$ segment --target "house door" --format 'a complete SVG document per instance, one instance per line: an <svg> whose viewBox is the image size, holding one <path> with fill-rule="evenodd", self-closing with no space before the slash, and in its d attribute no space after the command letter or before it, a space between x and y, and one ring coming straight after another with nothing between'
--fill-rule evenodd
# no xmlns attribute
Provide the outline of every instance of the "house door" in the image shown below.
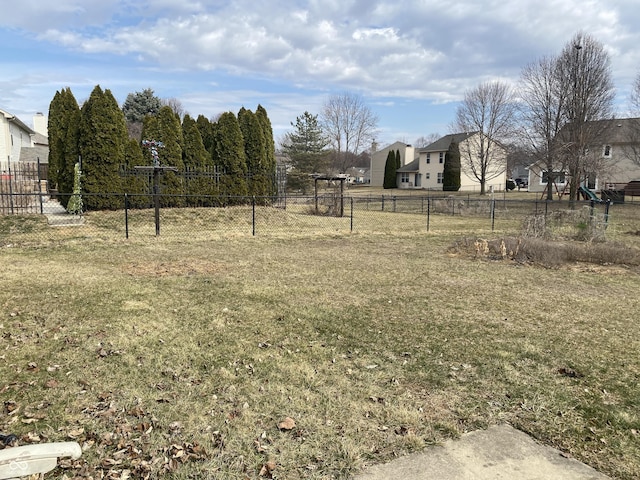
<svg viewBox="0 0 640 480"><path fill-rule="evenodd" d="M421 187L421 174L415 174L415 179L414 183L415 187Z"/></svg>

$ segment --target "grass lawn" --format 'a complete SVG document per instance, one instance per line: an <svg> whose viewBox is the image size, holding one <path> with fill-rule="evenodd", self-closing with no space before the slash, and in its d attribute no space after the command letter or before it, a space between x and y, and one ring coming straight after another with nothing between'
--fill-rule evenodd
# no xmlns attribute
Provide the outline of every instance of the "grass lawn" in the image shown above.
<svg viewBox="0 0 640 480"><path fill-rule="evenodd" d="M555 268L474 258L449 250L459 236L441 231L437 233L413 232L210 239L86 240L1 248L0 328L1 432L19 435L20 443L77 440L85 449L81 460L66 463L46 478L291 478L348 478L369 464L385 461L488 425L506 422L617 479L640 478L640 330L638 321L640 281L637 266L572 264Z"/></svg>

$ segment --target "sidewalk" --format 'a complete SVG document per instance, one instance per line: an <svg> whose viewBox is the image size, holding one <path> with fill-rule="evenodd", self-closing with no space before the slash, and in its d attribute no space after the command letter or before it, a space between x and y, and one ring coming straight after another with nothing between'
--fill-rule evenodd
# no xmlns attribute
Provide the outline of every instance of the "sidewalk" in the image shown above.
<svg viewBox="0 0 640 480"><path fill-rule="evenodd" d="M562 456L560 451L540 444L524 433L508 425L492 426L488 430L472 432L464 435L459 439L446 442L442 446L430 447L423 452L400 458L387 464L372 466L353 480L388 480L392 479L411 480L491 480L504 479L533 480L605 480L609 478L590 467L573 459Z"/></svg>
<svg viewBox="0 0 640 480"><path fill-rule="evenodd" d="M49 198L43 202L42 207L43 214L47 217L48 224L52 226L72 226L84 224L84 218L80 215L72 215L66 212L66 210L62 207L58 201Z"/></svg>

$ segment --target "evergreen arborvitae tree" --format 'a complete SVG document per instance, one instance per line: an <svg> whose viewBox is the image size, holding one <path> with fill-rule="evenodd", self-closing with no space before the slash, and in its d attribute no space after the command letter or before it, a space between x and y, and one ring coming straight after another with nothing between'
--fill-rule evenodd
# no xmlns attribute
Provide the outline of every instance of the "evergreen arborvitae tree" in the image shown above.
<svg viewBox="0 0 640 480"><path fill-rule="evenodd" d="M81 192L81 179L80 162L77 162L74 167L74 181L73 194L70 198L67 205L67 210L69 214L79 215L83 213L83 204Z"/></svg>
<svg viewBox="0 0 640 480"><path fill-rule="evenodd" d="M459 147L455 141L452 141L445 155L443 170L443 191L459 191L461 184L461 163Z"/></svg>
<svg viewBox="0 0 640 480"><path fill-rule="evenodd" d="M182 127L171 107L163 106L156 116L146 116L143 122L142 140L162 142L163 147L157 149L160 166L166 167L175 167L179 173L164 171L160 178L160 182L161 206L168 207L185 206L184 188L181 175L184 171L183 152L183 140ZM153 164L151 152L148 148L143 148L143 154L149 164Z"/></svg>
<svg viewBox="0 0 640 480"><path fill-rule="evenodd" d="M385 165L384 179L383 184L383 188L388 189L397 188L397 170L396 155L391 149L388 153Z"/></svg>
<svg viewBox="0 0 640 480"><path fill-rule="evenodd" d="M188 205L208 205L206 196L214 193L211 187L213 183L210 178L206 176L206 168L209 163L210 156L203 143L201 135L196 122L190 115L185 114L182 125L184 145L183 152L183 159L185 171L185 187Z"/></svg>
<svg viewBox="0 0 640 480"><path fill-rule="evenodd" d="M258 105L255 113L261 125L265 141L265 147L266 153L265 161L261 162L263 174L268 181L268 188L267 195L272 196L277 195L276 172L276 167L275 144L272 127L271 123L266 111L262 105Z"/></svg>
<svg viewBox="0 0 640 480"><path fill-rule="evenodd" d="M74 180L74 166L78 159L78 129L80 109L69 87L55 93L49 108L48 132L49 136L49 180L51 188L55 188L62 194L59 198L62 205L66 207L69 197L73 190Z"/></svg>
<svg viewBox="0 0 640 480"><path fill-rule="evenodd" d="M125 162L125 148L128 138L124 116L110 90L103 91L98 84L94 89L89 98L84 104L81 110L79 133L79 149L81 157L81 168L83 175L83 193L87 194L83 199L87 210L115 209L122 208L122 197L116 194L123 194L122 181L119 169Z"/></svg>
<svg viewBox="0 0 640 480"><path fill-rule="evenodd" d="M260 122L255 114L249 110L242 108L238 114L238 121L243 136L245 156L249 178L248 187L248 192L250 196L263 197L270 194L270 187L269 183L271 179L265 175L266 170L263 164L267 161L266 148L266 143Z"/></svg>
<svg viewBox="0 0 640 480"><path fill-rule="evenodd" d="M80 128L80 118L81 116L80 109L76 107L75 99L71 98L67 98L68 105L67 128L64 147L64 162L60 165L59 178L59 185L60 191L67 192L75 190L76 185L75 176L76 178L75 166L80 160L79 144ZM66 195L61 198L61 203L66 207L69 196Z"/></svg>
<svg viewBox="0 0 640 480"><path fill-rule="evenodd" d="M124 190L128 195L129 208L149 208L152 204L152 198L147 194L151 193L147 179L140 174L136 174L135 167L140 166L149 165L148 161L143 157L143 153L140 145L137 140L130 138L125 147L125 167L127 175L124 181Z"/></svg>
<svg viewBox="0 0 640 480"><path fill-rule="evenodd" d="M196 124L202 139L203 145L211 157L213 150L214 141L213 134L213 129L212 124L204 115L200 114L196 120Z"/></svg>
<svg viewBox="0 0 640 480"><path fill-rule="evenodd" d="M226 112L221 115L217 122L215 130L214 163L223 170L220 180L219 187L220 195L226 197L225 204L236 204L245 201L248 191L246 178L247 170L244 148L244 141L237 118L232 112Z"/></svg>
<svg viewBox="0 0 640 480"><path fill-rule="evenodd" d="M396 170L400 168L401 168L401 158L399 150L396 150L395 154Z"/></svg>

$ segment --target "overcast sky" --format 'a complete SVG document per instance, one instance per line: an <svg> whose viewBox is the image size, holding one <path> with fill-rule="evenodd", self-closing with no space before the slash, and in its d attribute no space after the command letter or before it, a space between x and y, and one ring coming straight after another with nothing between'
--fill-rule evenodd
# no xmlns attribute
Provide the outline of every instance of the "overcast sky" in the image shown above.
<svg viewBox="0 0 640 480"><path fill-rule="evenodd" d="M56 91L68 86L81 104L97 84L111 91L121 105L129 94L150 87L160 98L178 98L189 114L211 117L228 110L235 113L243 106L252 110L261 103L269 113L277 140L305 110L317 115L330 94L346 92L358 94L379 117L379 144L402 140L412 144L420 136L449 133L457 104L466 90L488 80L517 81L523 66L545 55L558 53L577 31L584 31L604 44L611 56L619 116L626 116L629 88L640 71L640 9L636 0L345 0L0 0L0 107L31 125L33 113L46 111Z"/></svg>

